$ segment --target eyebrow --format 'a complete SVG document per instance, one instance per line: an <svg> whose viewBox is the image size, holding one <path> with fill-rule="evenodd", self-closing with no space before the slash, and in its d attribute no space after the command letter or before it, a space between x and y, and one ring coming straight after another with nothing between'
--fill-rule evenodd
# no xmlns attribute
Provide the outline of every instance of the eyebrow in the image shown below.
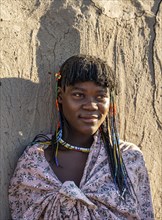
<svg viewBox="0 0 162 220"><path fill-rule="evenodd" d="M72 92L74 90L79 90L83 92L87 90L86 89L79 87L75 86L71 88ZM100 92L107 92L108 90L108 88L102 88L102 87L97 91Z"/></svg>
<svg viewBox="0 0 162 220"><path fill-rule="evenodd" d="M75 86L70 89L72 90L77 90L86 91L86 89Z"/></svg>

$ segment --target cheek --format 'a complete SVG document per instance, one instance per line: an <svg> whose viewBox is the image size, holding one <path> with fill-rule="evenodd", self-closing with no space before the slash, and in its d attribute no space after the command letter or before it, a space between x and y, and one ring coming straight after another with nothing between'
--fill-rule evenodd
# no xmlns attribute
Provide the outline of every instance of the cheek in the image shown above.
<svg viewBox="0 0 162 220"><path fill-rule="evenodd" d="M64 116L68 116L67 117L71 115L73 115L77 112L76 109L77 111L77 107L78 106L74 105L74 103L70 101L64 100L64 102L62 104L62 109Z"/></svg>
<svg viewBox="0 0 162 220"><path fill-rule="evenodd" d="M109 102L106 103L100 106L100 110L103 115L107 115L109 111Z"/></svg>

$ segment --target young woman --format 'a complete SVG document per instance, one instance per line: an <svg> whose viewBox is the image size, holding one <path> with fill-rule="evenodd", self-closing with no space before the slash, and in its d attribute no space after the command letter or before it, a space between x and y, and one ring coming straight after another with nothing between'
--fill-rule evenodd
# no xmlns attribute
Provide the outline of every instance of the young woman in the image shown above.
<svg viewBox="0 0 162 220"><path fill-rule="evenodd" d="M41 219L50 220L58 219L83 220L124 220L128 219L133 220L150 220L154 219L147 171L145 165L142 154L139 148L133 144L119 140L116 124L116 109L115 102L116 86L114 74L104 61L98 58L80 55L71 57L62 65L60 72L56 74L57 84L57 96L56 105L59 117L55 133L54 135L38 135L24 153L19 160L9 188L9 198L11 209L12 218L16 220L22 219L33 220Z"/></svg>

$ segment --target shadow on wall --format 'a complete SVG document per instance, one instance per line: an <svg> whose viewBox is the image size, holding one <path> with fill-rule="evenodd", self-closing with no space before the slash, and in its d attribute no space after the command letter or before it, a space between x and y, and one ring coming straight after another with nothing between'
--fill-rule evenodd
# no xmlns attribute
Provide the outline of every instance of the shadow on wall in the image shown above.
<svg viewBox="0 0 162 220"><path fill-rule="evenodd" d="M8 185L16 165L17 161L24 149L33 139L36 134L54 132L54 94L55 88L54 77L51 77L48 73L49 71L54 73L59 70L60 65L69 57L80 52L80 36L78 30L73 27L75 15L75 11L69 5L65 8L62 7L62 1L54 1L49 9L44 16L41 17L40 22L40 28L35 40L39 42L39 46L36 46L36 57L32 57L36 62L35 67L31 65L31 71L25 74L25 67L22 71L22 78L3 78L1 81L1 111L3 115L1 119L1 131L3 131L1 137L2 148L1 159L2 179L1 198L3 198L3 203L1 202L0 209L3 210L1 213L0 219L10 219L8 203ZM32 82L32 79L37 78L38 73L39 82L37 83ZM31 81L24 79L25 75L30 76ZM32 29L31 34L32 36L33 31Z"/></svg>

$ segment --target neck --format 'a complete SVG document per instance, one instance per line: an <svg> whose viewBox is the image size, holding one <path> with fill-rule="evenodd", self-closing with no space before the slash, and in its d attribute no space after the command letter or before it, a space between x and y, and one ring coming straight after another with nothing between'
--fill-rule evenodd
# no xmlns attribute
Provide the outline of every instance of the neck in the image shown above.
<svg viewBox="0 0 162 220"><path fill-rule="evenodd" d="M62 139L68 143L72 145L81 147L86 148L90 148L92 144L94 139L93 136L94 135L89 135L81 134L77 132L73 132L75 131L69 133L66 128L65 130L64 128L63 133Z"/></svg>

